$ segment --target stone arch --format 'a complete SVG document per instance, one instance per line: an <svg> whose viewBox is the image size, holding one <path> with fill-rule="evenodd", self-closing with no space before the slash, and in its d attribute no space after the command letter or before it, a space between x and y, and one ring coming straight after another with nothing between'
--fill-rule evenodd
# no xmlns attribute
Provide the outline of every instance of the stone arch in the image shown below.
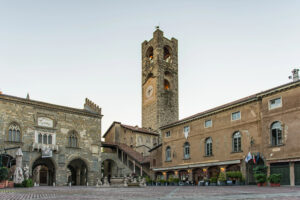
<svg viewBox="0 0 300 200"><path fill-rule="evenodd" d="M164 89L166 90L170 90L172 87L172 79L173 81L172 75L169 71L165 71L164 76Z"/></svg>
<svg viewBox="0 0 300 200"><path fill-rule="evenodd" d="M171 47L167 45L165 45L163 49L164 53L163 58L165 61L169 61L171 59L172 51Z"/></svg>
<svg viewBox="0 0 300 200"><path fill-rule="evenodd" d="M57 166L55 162L52 158L43 158L39 156L31 163L31 166L30 166L32 178L34 182L40 185L54 185L52 184L56 182L56 172Z"/></svg>
<svg viewBox="0 0 300 200"><path fill-rule="evenodd" d="M153 60L153 55L154 57L153 51L154 51L152 46L148 47L148 49L146 51L146 58L150 60Z"/></svg>
<svg viewBox="0 0 300 200"><path fill-rule="evenodd" d="M110 182L111 177L118 177L120 172L118 171L118 167L117 162L113 159L108 158L104 160L103 160L101 166L103 170L103 177L108 177L108 181Z"/></svg>
<svg viewBox="0 0 300 200"><path fill-rule="evenodd" d="M74 157L73 159L69 159L69 161L67 165L66 164L68 171L68 183L72 182L70 183L73 185L86 185L88 181L88 177L89 169L88 165L85 159L83 159L80 157Z"/></svg>

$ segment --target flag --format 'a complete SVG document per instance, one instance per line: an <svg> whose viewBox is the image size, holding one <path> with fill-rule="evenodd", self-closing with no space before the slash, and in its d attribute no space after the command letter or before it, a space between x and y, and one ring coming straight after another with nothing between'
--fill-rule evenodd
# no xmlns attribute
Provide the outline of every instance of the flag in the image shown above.
<svg viewBox="0 0 300 200"><path fill-rule="evenodd" d="M245 159L245 162L248 163L250 159L251 161L252 157L252 156L250 152L249 152Z"/></svg>
<svg viewBox="0 0 300 200"><path fill-rule="evenodd" d="M253 158L253 163L256 164L255 155L253 153L252 160Z"/></svg>
<svg viewBox="0 0 300 200"><path fill-rule="evenodd" d="M257 151L256 161L257 163L260 157L260 153L258 152Z"/></svg>

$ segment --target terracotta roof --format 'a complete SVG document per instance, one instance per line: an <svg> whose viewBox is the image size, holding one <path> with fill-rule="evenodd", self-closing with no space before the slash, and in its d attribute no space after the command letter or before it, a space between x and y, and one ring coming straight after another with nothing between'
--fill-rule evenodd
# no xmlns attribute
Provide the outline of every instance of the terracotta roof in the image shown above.
<svg viewBox="0 0 300 200"><path fill-rule="evenodd" d="M164 129L169 128L174 126L177 125L185 123L199 118L214 114L217 112L221 112L221 111L230 109L241 105L255 101L267 95L269 95L284 90L295 87L300 86L300 80L298 81L297 81L281 85L268 90L263 91L247 97L228 103L211 109L198 113L193 115L174 122L161 127L159 128Z"/></svg>
<svg viewBox="0 0 300 200"><path fill-rule="evenodd" d="M105 137L111 129L115 124L120 124L121 127L128 129L132 131L141 133L146 134L152 135L159 136L159 134L153 131L143 128L136 126L132 126L123 124L120 122L114 121L104 134L102 137Z"/></svg>
<svg viewBox="0 0 300 200"><path fill-rule="evenodd" d="M102 146L115 146L122 150L123 151L132 158L136 161L141 164L145 163L150 162L150 160L149 156L145 156L145 157L140 153L136 151L130 147L125 144L120 143L106 142L102 142Z"/></svg>
<svg viewBox="0 0 300 200"><path fill-rule="evenodd" d="M159 144L148 151L151 152L156 149L162 146L162 143Z"/></svg>
<svg viewBox="0 0 300 200"><path fill-rule="evenodd" d="M143 128L141 128L137 126L133 126L122 124L120 125L123 127L129 129L133 131L139 132L152 135L156 135L158 136L159 134L153 131Z"/></svg>

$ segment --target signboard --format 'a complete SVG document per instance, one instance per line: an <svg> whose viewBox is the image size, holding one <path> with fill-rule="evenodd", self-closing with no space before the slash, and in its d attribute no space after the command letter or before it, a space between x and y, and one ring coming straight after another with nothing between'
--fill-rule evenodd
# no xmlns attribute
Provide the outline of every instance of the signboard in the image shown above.
<svg viewBox="0 0 300 200"><path fill-rule="evenodd" d="M53 128L53 120L49 118L43 117L38 117L38 126L46 127Z"/></svg>
<svg viewBox="0 0 300 200"><path fill-rule="evenodd" d="M48 147L44 148L42 150L42 158L47 158L52 157L52 149L51 149Z"/></svg>

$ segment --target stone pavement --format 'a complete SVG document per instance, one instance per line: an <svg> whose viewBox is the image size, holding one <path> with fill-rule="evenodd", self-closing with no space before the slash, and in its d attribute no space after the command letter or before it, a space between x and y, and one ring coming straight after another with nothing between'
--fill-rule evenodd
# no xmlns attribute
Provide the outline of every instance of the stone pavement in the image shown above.
<svg viewBox="0 0 300 200"><path fill-rule="evenodd" d="M85 187L45 187L23 188L0 189L0 200L47 199L76 200L84 199L85 200L131 200L150 200L154 199L165 200L199 200L206 199L210 200L217 199L215 200L228 199L233 200L242 199L266 199L289 200L300 199L300 187L292 187L284 186L276 188L268 187L246 186L226 186L222 187L210 186L203 187L189 186L184 186L180 187L172 186L167 187L163 186L140 188L107 188Z"/></svg>

